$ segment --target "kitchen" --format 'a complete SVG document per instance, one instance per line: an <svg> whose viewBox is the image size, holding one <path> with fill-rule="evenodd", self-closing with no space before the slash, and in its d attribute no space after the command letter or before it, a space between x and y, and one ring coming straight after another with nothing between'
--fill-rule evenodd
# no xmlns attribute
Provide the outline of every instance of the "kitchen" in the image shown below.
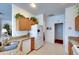
<svg viewBox="0 0 79 59"><path fill-rule="evenodd" d="M28 55L29 53L35 50L37 51L40 50L41 48L45 46L45 43L50 43L50 45L53 45L51 46L50 49L49 49L49 46L47 47L48 49L51 50L52 53L49 52L51 54L53 53L54 54L54 52L52 52L53 51L55 50L56 51L57 48L60 48L59 50L57 50L57 53L61 54L61 52L62 52L62 54L73 55L73 54L79 54L79 53L75 53L75 48L78 52L77 45L79 45L79 17L77 13L77 11L75 11L75 6L78 6L76 4L66 4L66 6L64 5L64 8L62 9L60 6L63 6L62 4L45 4L43 5L43 4L36 4L38 6L40 5L40 6L43 6L47 8L46 5L48 5L49 9L48 11L50 10L52 13L53 9L50 9L50 7L52 7L52 5L53 5L53 7L54 7L54 5L56 6L56 5L58 5L59 7L56 7L54 8L55 9L55 11L59 12L57 13L56 15L54 15L50 13L50 14L47 14L47 15L42 13L41 12L44 12L45 9L43 9L43 11L41 11L41 12L39 10L41 10L42 8L40 8L40 9L39 8L36 8L36 6L34 4L31 4L31 5L27 3L27 4L22 4L22 3L19 4L19 3L13 3L13 4L2 4L2 6L5 6L3 8L2 7L0 7L0 10L2 13L0 13L0 17L3 16L2 18L0 18L1 23L0 24L1 24L1 28L0 29L1 29L1 34L0 35L1 35L1 38L0 38L0 50L1 51L0 54L4 54L5 55L5 54L9 54L9 55L25 55L25 54ZM57 43L57 44L55 43L55 27L54 26L55 24L58 24L58 23L63 23L63 26L62 26L63 27L63 30L61 29L61 32L62 32L62 39L63 39L63 44L59 44ZM36 12L40 12L40 13L38 13L38 15L37 14L36 15L32 14L33 11L35 11L35 14ZM54 49L55 48L51 49L52 46L58 47ZM64 10L64 13L62 15L61 12L62 10ZM26 7L28 7L28 8L26 8L23 6L26 5ZM55 8L59 8L60 10L55 9ZM30 10L32 9L32 11L28 12ZM31 8L30 7L33 5L33 7ZM46 54L45 48L44 50ZM28 7L28 4L30 7ZM32 8L34 8L33 10ZM36 11L37 9L38 11ZM9 29L7 30L7 28ZM45 39L43 40L43 38ZM56 46L54 44L56 44ZM60 48L62 46L62 48ZM60 14L57 14L60 13ZM61 5L59 6L59 5ZM68 6L68 5L70 5ZM1 9L3 9L1 10ZM47 16L47 15L49 15ZM8 20L6 21L6 20ZM7 33L7 32L9 32ZM9 34L7 35L7 34ZM59 34L58 35L59 36ZM45 35L43 36L43 35ZM60 52L60 51L62 51ZM50 6L50 7L49 6ZM24 8L25 8L25 9ZM38 10L39 9L39 10ZM28 10L28 11L27 11ZM47 10L46 10L47 11ZM52 11L51 11L52 10ZM45 12L46 13L46 12ZM48 12L49 13L49 12ZM56 12L55 12L56 13ZM78 16L78 17L77 16ZM59 31L58 31L59 32ZM61 34L61 33L60 33ZM60 50L60 51L59 50ZM60 53L59 52L60 52Z"/></svg>
<svg viewBox="0 0 79 59"><path fill-rule="evenodd" d="M6 10L8 11L6 12L5 12L6 17L2 23L3 23L3 24L2 28L3 26L4 28L3 27L2 32L3 36L1 38L2 41L1 42L0 51L3 51L1 52L0 53L2 56L2 54L6 55L4 54L9 54L10 56L10 54L14 55L19 54L27 54L31 51L35 49L39 49L43 44L42 42L41 44L38 42L41 42L43 39L42 35L41 37L42 33L43 29L42 31L42 25L35 25L33 24L37 24L38 22L37 23L37 18L36 18L28 12L26 11L24 12L24 10L19 8L20 7L16 7L15 5L6 4L2 4L2 6L5 6L3 7L7 9L4 10L3 8L4 12ZM8 33L5 32L7 32L6 27L7 26L4 27L4 26L5 24L9 27L7 28L10 28L11 32L12 30L11 35L7 36ZM36 38L35 38L36 40L38 36L39 37L41 38L41 40L39 39L34 41L34 38L32 38L33 35L32 34L34 34ZM6 14L7 12L11 13L12 13L13 16L12 16L11 15L10 13L9 15L10 17L8 18L8 16ZM13 20L10 20L6 21L6 19L11 19L11 18L12 17L12 19ZM33 28L32 30L31 27L31 25L34 25L35 26L32 26ZM23 12L26 13L22 16L21 16L23 13ZM20 20L19 16L20 17L22 18ZM31 37L29 34L31 33ZM37 35L38 33L39 35L39 36ZM41 36L40 34L41 31ZM18 11L19 9L19 13ZM24 19L23 17L24 15ZM31 22L30 20L31 18ZM31 32L29 31L33 31ZM38 45L40 44L40 46ZM37 42L39 43L36 43Z"/></svg>

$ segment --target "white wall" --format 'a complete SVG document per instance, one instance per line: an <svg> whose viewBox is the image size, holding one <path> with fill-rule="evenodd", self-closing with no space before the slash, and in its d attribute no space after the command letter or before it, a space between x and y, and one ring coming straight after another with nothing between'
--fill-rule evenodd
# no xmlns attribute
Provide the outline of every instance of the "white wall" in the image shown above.
<svg viewBox="0 0 79 59"><path fill-rule="evenodd" d="M42 25L43 25L43 14L38 14L40 15L36 15L36 19L37 18L39 23L37 24Z"/></svg>
<svg viewBox="0 0 79 59"><path fill-rule="evenodd" d="M12 37L25 35L29 32L25 31L17 31L16 28L16 22L15 15L18 13L20 13L26 17L29 17L34 16L26 10L23 9L13 4L12 7L12 36L14 36Z"/></svg>
<svg viewBox="0 0 79 59"><path fill-rule="evenodd" d="M67 51L68 47L68 37L71 36L75 37L79 37L79 32L75 31L75 18L77 15L76 11L75 6L71 6L73 7L66 8L65 13L65 24L64 28L65 26L64 33L64 37L65 41L64 39L65 46L64 44L65 48L65 53L68 53L68 49Z"/></svg>
<svg viewBox="0 0 79 59"><path fill-rule="evenodd" d="M54 34L55 30L54 29L56 28L53 26L57 23L64 23L64 15L58 15L56 16L48 17L47 21L47 25L45 26L50 27L51 27L51 30L46 30L46 36L45 37L47 42L52 43L54 43L55 35ZM49 38L50 38L50 39L49 40Z"/></svg>

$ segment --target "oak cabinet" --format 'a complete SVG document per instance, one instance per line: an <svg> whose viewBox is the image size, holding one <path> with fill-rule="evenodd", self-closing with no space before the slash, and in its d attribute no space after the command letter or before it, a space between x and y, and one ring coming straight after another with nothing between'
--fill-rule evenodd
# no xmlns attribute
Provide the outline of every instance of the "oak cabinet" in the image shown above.
<svg viewBox="0 0 79 59"><path fill-rule="evenodd" d="M34 38L31 38L31 50L32 52L35 48L35 45Z"/></svg>
<svg viewBox="0 0 79 59"><path fill-rule="evenodd" d="M33 25L35 24L34 21L30 20L30 24Z"/></svg>
<svg viewBox="0 0 79 59"><path fill-rule="evenodd" d="M69 42L68 45L68 54L71 55L73 54L72 47L73 47L72 43Z"/></svg>
<svg viewBox="0 0 79 59"><path fill-rule="evenodd" d="M75 30L78 31L79 31L79 14L75 19Z"/></svg>
<svg viewBox="0 0 79 59"><path fill-rule="evenodd" d="M29 18L18 18L20 19L16 19L16 29L20 31L31 30L31 24Z"/></svg>

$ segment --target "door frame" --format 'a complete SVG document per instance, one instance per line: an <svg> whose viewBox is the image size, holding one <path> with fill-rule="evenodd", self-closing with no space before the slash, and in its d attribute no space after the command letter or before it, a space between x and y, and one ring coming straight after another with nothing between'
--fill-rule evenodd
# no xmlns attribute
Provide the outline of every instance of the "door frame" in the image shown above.
<svg viewBox="0 0 79 59"><path fill-rule="evenodd" d="M55 33L56 35L55 30L55 25L58 24L62 24L63 26L63 31L64 31L64 27L63 23L55 23L54 26L54 44L55 42ZM64 43L64 32L63 33L63 45Z"/></svg>

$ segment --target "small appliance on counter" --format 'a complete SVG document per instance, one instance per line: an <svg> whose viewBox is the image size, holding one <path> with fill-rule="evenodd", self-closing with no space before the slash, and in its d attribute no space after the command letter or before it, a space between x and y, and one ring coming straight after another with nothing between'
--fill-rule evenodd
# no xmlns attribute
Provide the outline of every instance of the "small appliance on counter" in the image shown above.
<svg viewBox="0 0 79 59"><path fill-rule="evenodd" d="M35 38L35 49L38 49L43 46L43 26L42 25L38 25L36 24L31 27L30 36Z"/></svg>

